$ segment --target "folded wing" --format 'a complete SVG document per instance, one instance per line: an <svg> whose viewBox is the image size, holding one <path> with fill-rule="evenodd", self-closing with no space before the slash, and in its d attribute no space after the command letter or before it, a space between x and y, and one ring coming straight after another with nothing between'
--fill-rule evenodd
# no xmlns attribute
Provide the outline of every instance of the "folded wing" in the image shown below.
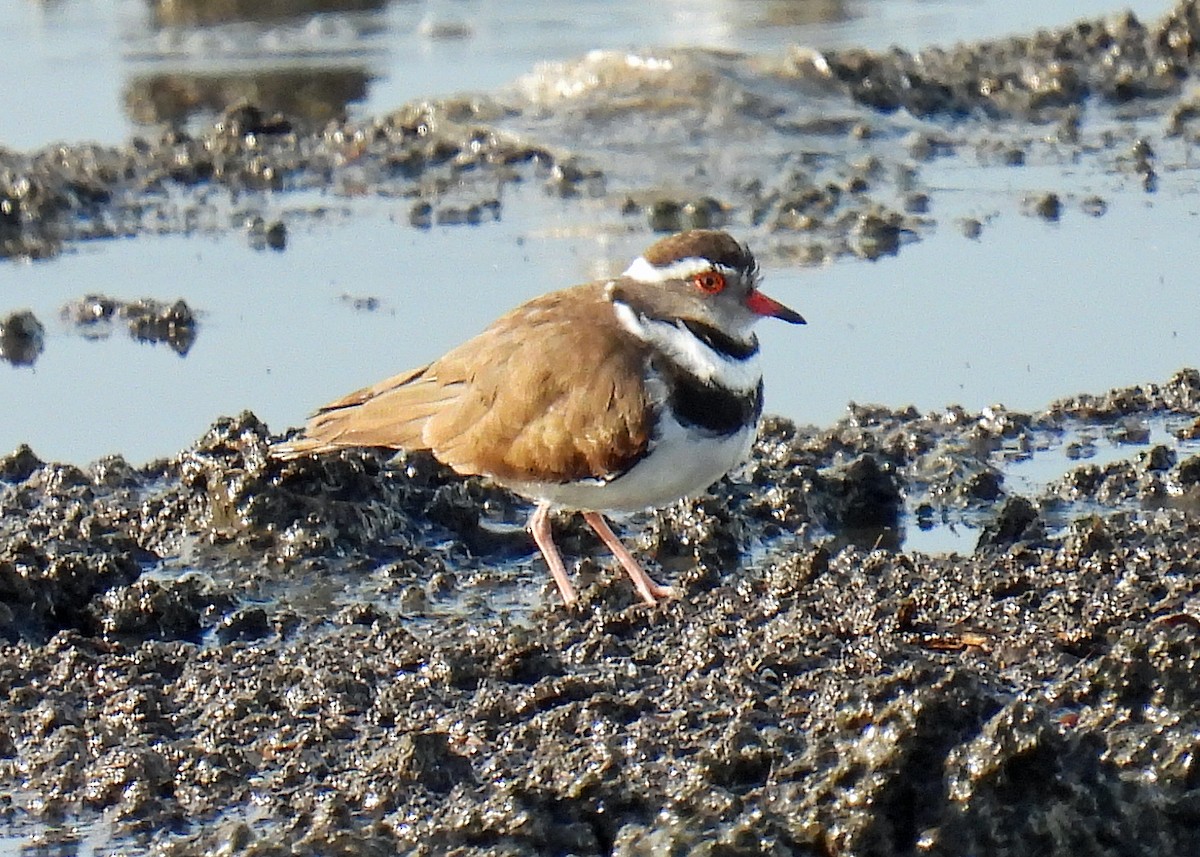
<svg viewBox="0 0 1200 857"><path fill-rule="evenodd" d="M390 378L324 406L309 422L302 436L274 448L276 456L288 458L350 446L378 446L410 450L427 449L459 473L485 475L501 480L562 482L584 478L609 479L625 471L647 451L653 421L645 386L646 348L619 326L600 286L592 285L539 298L502 317L484 332L426 367Z"/></svg>

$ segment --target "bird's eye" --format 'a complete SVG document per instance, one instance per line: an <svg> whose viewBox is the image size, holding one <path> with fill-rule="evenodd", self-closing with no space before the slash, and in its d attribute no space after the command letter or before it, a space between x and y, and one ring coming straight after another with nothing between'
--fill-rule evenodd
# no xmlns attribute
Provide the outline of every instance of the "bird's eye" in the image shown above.
<svg viewBox="0 0 1200 857"><path fill-rule="evenodd" d="M704 293L711 294L716 294L722 291L726 284L726 280L723 274L717 271L710 270L699 273L693 276L692 281L695 286Z"/></svg>

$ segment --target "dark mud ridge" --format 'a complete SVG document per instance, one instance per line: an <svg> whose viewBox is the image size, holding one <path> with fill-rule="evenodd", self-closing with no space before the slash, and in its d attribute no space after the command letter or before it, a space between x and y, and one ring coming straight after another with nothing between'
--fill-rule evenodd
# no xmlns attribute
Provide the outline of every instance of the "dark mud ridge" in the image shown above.
<svg viewBox="0 0 1200 857"><path fill-rule="evenodd" d="M476 854L1200 854L1200 684L1200 461L1165 446L1132 446L1128 461L1079 465L1035 497L1009 494L996 461L1004 449L1033 448L1081 424L1106 432L1166 418L1186 438L1200 426L1200 373L1188 370L1163 383L1063 401L1038 414L857 410L828 430L767 419L748 471L694 503L630 522L625 533L682 593L678 601L646 609L604 554L581 560L582 606L568 611L554 597L517 523L526 510L515 498L414 455L387 467L384 454L365 450L282 464L267 457L270 431L250 414L220 421L192 449L142 468L111 457L84 469L42 462L26 448L0 460L0 813L5 829L73 854L74 842L113 842L125 854L187 855ZM894 548L916 510L972 510L991 522L970 555L926 556ZM567 550L588 556L596 545L564 519ZM1087 513L1051 520L1071 503Z"/></svg>

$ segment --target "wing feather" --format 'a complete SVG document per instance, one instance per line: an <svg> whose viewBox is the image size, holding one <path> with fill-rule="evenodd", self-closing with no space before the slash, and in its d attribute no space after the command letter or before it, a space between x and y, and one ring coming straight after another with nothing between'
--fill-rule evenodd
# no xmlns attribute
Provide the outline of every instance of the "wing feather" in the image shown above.
<svg viewBox="0 0 1200 857"><path fill-rule="evenodd" d="M277 447L277 453L286 458L348 446L381 446L408 450L429 449L440 460L462 474L488 475L502 482L562 482L583 478L610 478L623 472L644 454L649 444L653 419L645 385L647 346L619 326L599 283L540 297L500 318L484 332L428 366L359 390L322 408L309 422L302 437Z"/></svg>

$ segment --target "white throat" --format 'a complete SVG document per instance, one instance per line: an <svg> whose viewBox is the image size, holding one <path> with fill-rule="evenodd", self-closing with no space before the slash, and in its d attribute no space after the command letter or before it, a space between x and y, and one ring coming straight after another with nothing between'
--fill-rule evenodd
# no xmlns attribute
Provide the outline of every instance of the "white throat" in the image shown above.
<svg viewBox="0 0 1200 857"><path fill-rule="evenodd" d="M648 318L639 314L629 305L619 300L613 300L613 308L619 323L633 335L659 349L674 362L701 381L717 385L737 393L750 393L756 390L762 379L762 372L757 353L747 358L738 360L716 351L696 336L681 323Z"/></svg>

